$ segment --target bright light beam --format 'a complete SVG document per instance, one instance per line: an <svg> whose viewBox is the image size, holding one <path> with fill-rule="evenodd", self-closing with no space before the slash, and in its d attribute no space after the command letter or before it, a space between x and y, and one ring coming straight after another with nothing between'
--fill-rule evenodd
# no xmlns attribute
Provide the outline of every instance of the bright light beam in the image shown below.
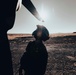
<svg viewBox="0 0 76 75"><path fill-rule="evenodd" d="M47 19L47 14L46 9L45 11L43 4L42 7L40 11L39 12L40 15L45 22ZM43 22L43 21L42 20L42 22Z"/></svg>

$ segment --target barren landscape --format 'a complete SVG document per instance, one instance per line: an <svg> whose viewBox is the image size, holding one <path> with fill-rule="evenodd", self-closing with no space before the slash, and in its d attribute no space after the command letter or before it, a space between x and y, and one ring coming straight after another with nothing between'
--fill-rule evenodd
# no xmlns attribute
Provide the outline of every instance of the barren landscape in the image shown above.
<svg viewBox="0 0 76 75"><path fill-rule="evenodd" d="M66 33L68 34L54 34L50 35L50 39L44 43L47 49L49 57L48 58L47 68L46 71L45 75L76 75L76 33L68 33L70 34ZM26 50L26 47L29 41L33 41L35 39L29 34L8 34L8 36L10 44L10 48L12 53L13 67L14 71L14 75L18 75L18 71L20 64L19 66L20 59L22 55Z"/></svg>

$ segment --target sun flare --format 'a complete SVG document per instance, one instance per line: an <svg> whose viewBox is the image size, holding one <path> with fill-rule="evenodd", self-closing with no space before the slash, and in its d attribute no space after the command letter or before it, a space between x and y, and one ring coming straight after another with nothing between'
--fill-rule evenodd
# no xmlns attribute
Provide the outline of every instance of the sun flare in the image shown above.
<svg viewBox="0 0 76 75"><path fill-rule="evenodd" d="M48 16L47 10L45 9L43 5L42 6L42 7L39 11L39 13L41 17L44 21L46 21Z"/></svg>

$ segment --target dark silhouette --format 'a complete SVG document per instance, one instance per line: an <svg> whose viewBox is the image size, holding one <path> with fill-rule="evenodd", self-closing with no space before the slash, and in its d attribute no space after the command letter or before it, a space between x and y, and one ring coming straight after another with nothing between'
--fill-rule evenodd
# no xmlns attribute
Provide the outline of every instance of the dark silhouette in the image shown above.
<svg viewBox="0 0 76 75"><path fill-rule="evenodd" d="M27 45L26 51L23 55L20 61L20 64L19 75L44 75L45 74L48 57L48 54L46 48L43 43L42 41L45 41L50 38L48 37L49 35L49 34L47 30L44 26L39 26L38 24L37 28L38 27L33 33L34 36L36 40L32 42L28 42L30 43ZM25 72L25 74L23 74L23 69Z"/></svg>
<svg viewBox="0 0 76 75"><path fill-rule="evenodd" d="M9 42L7 36L7 31L12 28L14 24L15 18L16 7L18 0L1 0L0 3L0 75L13 75L12 60L11 53L9 45ZM25 7L38 19L40 20L40 17L34 6L31 2L30 0L23 0L23 2L22 2ZM36 11L36 15L35 13Z"/></svg>
<svg viewBox="0 0 76 75"><path fill-rule="evenodd" d="M0 2L0 75L13 75L12 61L11 52L10 51L9 42L7 36L7 31L11 28L12 28L14 23L15 17L15 7L16 9L17 0L4 0L6 1L2 0Z"/></svg>

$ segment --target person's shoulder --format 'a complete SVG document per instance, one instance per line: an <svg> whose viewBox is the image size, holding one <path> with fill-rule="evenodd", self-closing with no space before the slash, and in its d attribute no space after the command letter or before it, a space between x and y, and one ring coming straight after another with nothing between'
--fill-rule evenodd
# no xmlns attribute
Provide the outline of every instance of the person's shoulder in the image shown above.
<svg viewBox="0 0 76 75"><path fill-rule="evenodd" d="M34 41L30 41L27 45L27 48L29 48L35 45Z"/></svg>
<svg viewBox="0 0 76 75"><path fill-rule="evenodd" d="M46 47L44 43L42 41L42 46L45 50L46 48Z"/></svg>
<svg viewBox="0 0 76 75"><path fill-rule="evenodd" d="M35 41L31 41L27 44L31 44L35 43Z"/></svg>

